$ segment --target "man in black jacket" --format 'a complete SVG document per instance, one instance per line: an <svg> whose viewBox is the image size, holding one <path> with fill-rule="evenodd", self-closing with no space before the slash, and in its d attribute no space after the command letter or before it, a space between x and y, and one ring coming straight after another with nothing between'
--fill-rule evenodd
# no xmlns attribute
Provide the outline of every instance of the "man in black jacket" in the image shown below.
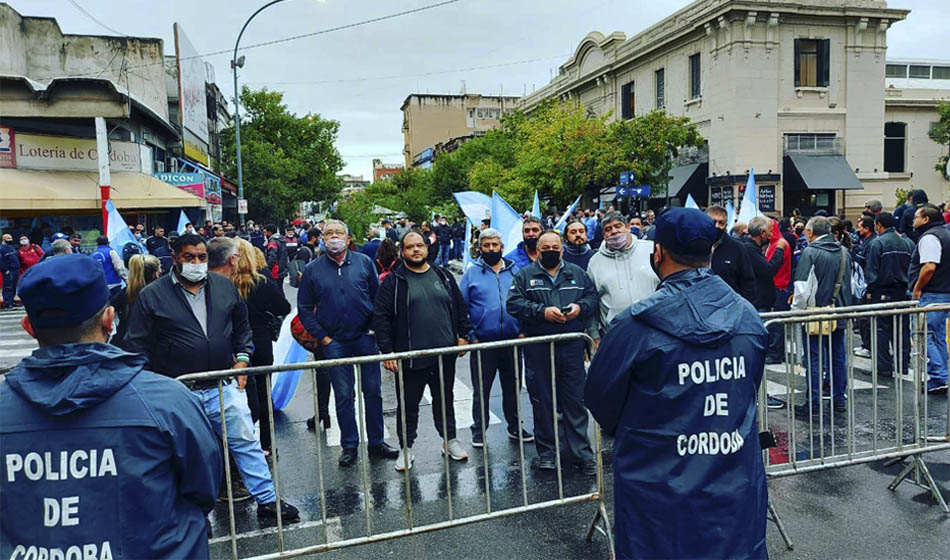
<svg viewBox="0 0 950 560"><path fill-rule="evenodd" d="M172 248L175 264L171 273L152 282L139 293L130 312L125 350L145 355L148 369L174 378L187 374L213 370L234 369L237 379L222 386L224 417L227 429L227 443L247 488L258 502L258 518L274 519L277 515L276 493L264 454L256 438L246 397L240 393L246 383L246 376L238 374L249 365L253 345L246 307L233 283L222 275L208 272L208 252L205 242L196 234L186 234L179 237ZM193 382L191 387L216 431L221 432L222 414L217 380ZM299 514L295 507L280 501L283 522L299 520Z"/></svg>
<svg viewBox="0 0 950 560"><path fill-rule="evenodd" d="M907 236L912 242L916 243L919 239L919 233L916 232L913 222L918 209L929 202L926 192L922 190L912 190L907 197L907 206L902 214L898 229Z"/></svg>
<svg viewBox="0 0 950 560"><path fill-rule="evenodd" d="M534 336L576 332L583 332L599 308L598 292L591 278L577 266L562 260L563 255L560 234L548 229L538 240L539 258L517 272L511 286L506 304L508 313L519 320L525 335ZM583 339L555 343L557 407L562 415L565 439L576 461L575 466L588 475L596 474L596 465L587 435L588 415L583 400L585 377ZM526 382L533 408L535 428L535 443L538 454L534 467L541 470L555 470L557 466L553 416L554 412L550 349L548 343L524 346Z"/></svg>
<svg viewBox="0 0 950 560"><path fill-rule="evenodd" d="M877 235L866 244L865 278L867 283L866 302L873 303L907 301L908 271L915 246L910 240L899 235L894 228L895 220L892 214L883 212L874 217L874 225ZM893 375L894 371L893 356L896 352L898 341L893 334L893 319L880 317L877 321L877 340L878 372L884 375ZM910 355L909 316L904 314L901 318L901 349L902 371L906 372L909 365ZM894 345L894 354L888 347Z"/></svg>
<svg viewBox="0 0 950 560"><path fill-rule="evenodd" d="M268 268L273 278L276 282L279 288L283 289L283 285L284 279L289 275L289 260L287 247L280 235L278 227L274 225L268 225L263 229L267 238L265 253Z"/></svg>
<svg viewBox="0 0 950 560"><path fill-rule="evenodd" d="M714 247L711 262L711 268L714 273L719 276L738 294L754 305L757 299L756 280L751 263L744 246L728 234L724 234ZM720 206L711 206L705 211L713 220L717 228L726 231L728 226L728 215L725 209ZM770 291L774 291L774 286Z"/></svg>
<svg viewBox="0 0 950 560"><path fill-rule="evenodd" d="M376 292L372 325L380 352L387 353L465 345L472 329L466 304L454 278L448 271L428 263L426 242L419 232L411 231L403 236L400 247L403 264L393 269ZM446 355L410 359L401 364L394 361L384 361L384 368L396 373L397 409L396 422L400 448L395 468L399 471L411 469L414 458L410 450L416 438L420 403L425 387L429 386L432 397L433 420L437 431L444 441L442 451L454 460L466 460L468 456L457 439L454 407L455 353ZM402 423L403 407L405 408L406 430L404 435ZM443 406L447 425L442 425Z"/></svg>
<svg viewBox="0 0 950 560"><path fill-rule="evenodd" d="M436 215L436 224L434 228L434 233L436 234L439 245L439 249L438 262L440 266L444 267L448 266L451 253L452 227L448 225L446 218Z"/></svg>
<svg viewBox="0 0 950 560"><path fill-rule="evenodd" d="M770 243L772 224L770 219L760 216L751 219L748 225L748 235L738 240L745 246L752 267L756 285L756 300L751 302L758 312L770 312L775 303L776 293L774 282L775 275L783 263L784 253L788 248L783 238L778 241L778 246L770 260L766 259L763 251Z"/></svg>

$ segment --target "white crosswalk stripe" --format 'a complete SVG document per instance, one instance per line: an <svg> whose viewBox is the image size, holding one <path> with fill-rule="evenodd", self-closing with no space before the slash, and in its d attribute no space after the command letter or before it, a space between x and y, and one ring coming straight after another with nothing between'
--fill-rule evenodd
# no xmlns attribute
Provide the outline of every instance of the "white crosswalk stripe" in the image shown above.
<svg viewBox="0 0 950 560"><path fill-rule="evenodd" d="M0 366L11 366L21 359L30 355L38 346L37 342L24 331L20 324L21 320L25 315L25 311L19 310L0 312Z"/></svg>
<svg viewBox="0 0 950 560"><path fill-rule="evenodd" d="M767 388L767 393L772 396L780 396L784 394L788 394L788 387L786 384L771 380L774 379L786 379L786 370L784 365L778 365L776 366L767 366L766 371L767 375L773 379L766 378ZM805 378L806 376L804 367L795 367L794 376L792 383L795 387L793 393L797 394L804 392L806 384ZM852 386L854 390L861 390L875 388L872 383L856 378L852 378ZM877 387L881 390L887 387L879 383Z"/></svg>

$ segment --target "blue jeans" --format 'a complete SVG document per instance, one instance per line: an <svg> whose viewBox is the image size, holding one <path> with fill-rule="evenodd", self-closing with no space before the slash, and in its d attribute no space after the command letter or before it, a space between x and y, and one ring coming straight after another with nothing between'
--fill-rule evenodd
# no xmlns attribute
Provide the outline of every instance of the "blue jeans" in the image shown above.
<svg viewBox="0 0 950 560"><path fill-rule="evenodd" d="M930 378L929 385L946 384L948 380L948 350L946 342L946 323L948 312L927 312L927 323L928 335L927 354L928 360L927 371ZM919 300L921 305L950 303L950 293L933 293L923 292Z"/></svg>
<svg viewBox="0 0 950 560"><path fill-rule="evenodd" d="M832 393L833 399L836 404L844 403L846 399L847 379L845 344L845 329L839 320L839 328L831 333L831 369ZM827 336L807 336L807 350L809 386L808 395L815 407L820 406L822 379L822 369L819 365L819 348L820 346L822 364L827 364L829 360L829 345Z"/></svg>
<svg viewBox="0 0 950 560"><path fill-rule="evenodd" d="M18 271L14 270L3 274L3 288L2 292L3 302L3 308L8 308L13 307L17 284L17 277Z"/></svg>
<svg viewBox="0 0 950 560"><path fill-rule="evenodd" d="M271 474L261 447L254 434L254 429L246 395L237 389L236 380L223 387L224 409L227 432L227 444L237 466L245 486L259 504L271 503L277 499ZM215 431L221 433L221 412L218 389L212 388L192 391L202 403L203 408Z"/></svg>
<svg viewBox="0 0 950 560"><path fill-rule="evenodd" d="M353 365L327 367L335 398L336 415L341 431L341 447L346 448L356 448L360 440L358 425L355 416L355 374ZM362 388L365 410L366 430L370 447L384 443L384 430L382 405L380 368L378 363L362 364ZM374 338L367 333L351 341L341 341L333 340L323 348L323 359L334 359L372 355L378 353Z"/></svg>
<svg viewBox="0 0 950 560"><path fill-rule="evenodd" d="M447 266L451 256L450 253L451 249L450 245L440 245L438 257L438 264L443 267Z"/></svg>

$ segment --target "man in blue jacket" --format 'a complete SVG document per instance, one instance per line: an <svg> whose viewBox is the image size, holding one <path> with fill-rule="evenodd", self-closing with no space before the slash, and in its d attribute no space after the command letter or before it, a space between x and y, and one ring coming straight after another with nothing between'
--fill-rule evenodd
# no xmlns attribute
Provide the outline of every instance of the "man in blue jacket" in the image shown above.
<svg viewBox="0 0 950 560"><path fill-rule="evenodd" d="M652 264L662 282L654 295L638 302L614 319L590 365L585 393L586 405L607 433L614 435L615 546L617 558L767 558L765 536L767 488L757 431L756 394L763 375L768 335L754 308L708 269L712 247L721 234L710 218L697 209L670 208L657 219Z"/></svg>
<svg viewBox="0 0 950 560"><path fill-rule="evenodd" d="M115 318L102 268L89 256L66 254L33 266L22 278L19 293L28 313L22 324L41 347L20 362L0 385L0 512L0 558L209 558L205 516L214 506L223 472L222 451L218 439L195 396L176 380L145 370L145 358L106 344Z"/></svg>
<svg viewBox="0 0 950 560"><path fill-rule="evenodd" d="M13 245L13 239L12 235L8 233L4 233L0 242L0 273L3 285L1 309L9 309L13 308L20 265L18 254L16 249Z"/></svg>
<svg viewBox="0 0 950 560"><path fill-rule="evenodd" d="M473 328L471 342L490 342L517 338L520 332L518 321L505 311L505 300L515 275L513 263L501 257L504 248L500 233L490 227L481 232L478 241L480 256L465 272L458 286L468 307ZM470 360L471 377L473 385L472 432L473 447L482 447L484 428L482 418L489 419L487 403L497 371L501 382L504 415L507 423L509 439L519 440L518 401L520 390L520 379L516 377L513 351L509 348L478 351ZM522 428L522 438L526 443L534 440L534 436Z"/></svg>
<svg viewBox="0 0 950 560"><path fill-rule="evenodd" d="M374 311L374 300L379 284L374 263L365 254L348 251L350 238L346 224L337 220L328 220L322 233L327 252L305 267L298 294L298 313L303 327L323 346L323 359L335 359L378 354L374 338L369 333ZM343 468L353 465L357 461L360 436L354 410L355 394L355 374L352 366L343 365L327 368L335 397L336 413L341 432L341 452L339 463ZM378 363L362 364L361 379L365 410L369 455L396 459L399 451L385 443L384 434L380 369Z"/></svg>
<svg viewBox="0 0 950 560"><path fill-rule="evenodd" d="M596 288L586 273L575 265L562 261L561 235L549 229L538 239L539 259L518 272L513 280L506 303L507 312L519 320L524 334L534 336L584 331L599 306ZM583 404L584 364L584 340L578 339L555 344L555 354L557 405L563 419L564 433L569 449L575 460L574 466L588 475L596 475L596 465L587 435L588 416ZM534 465L538 470L553 470L557 469L553 418L554 406L550 352L548 343L524 346L527 388L532 401L538 457Z"/></svg>
<svg viewBox="0 0 950 560"><path fill-rule="evenodd" d="M538 246L538 241L543 229L540 219L533 216L528 216L522 223L523 241L518 244L516 248L505 255L505 258L512 261L516 272L525 267L531 264L539 257Z"/></svg>

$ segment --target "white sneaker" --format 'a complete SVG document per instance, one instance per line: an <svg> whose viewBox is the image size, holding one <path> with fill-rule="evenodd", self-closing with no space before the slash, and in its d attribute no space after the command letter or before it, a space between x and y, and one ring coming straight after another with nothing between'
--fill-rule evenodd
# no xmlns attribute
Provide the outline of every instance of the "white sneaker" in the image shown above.
<svg viewBox="0 0 950 560"><path fill-rule="evenodd" d="M866 358L870 358L871 354L869 350L862 347L861 347L854 349L854 355L859 357Z"/></svg>
<svg viewBox="0 0 950 560"><path fill-rule="evenodd" d="M453 439L443 443L442 453L444 454L448 453L449 457L454 460L459 461L467 460L469 457L458 439Z"/></svg>
<svg viewBox="0 0 950 560"><path fill-rule="evenodd" d="M411 469L414 459L414 457L410 449L405 455L403 448L399 448L399 453L395 463L395 470L402 472Z"/></svg>

